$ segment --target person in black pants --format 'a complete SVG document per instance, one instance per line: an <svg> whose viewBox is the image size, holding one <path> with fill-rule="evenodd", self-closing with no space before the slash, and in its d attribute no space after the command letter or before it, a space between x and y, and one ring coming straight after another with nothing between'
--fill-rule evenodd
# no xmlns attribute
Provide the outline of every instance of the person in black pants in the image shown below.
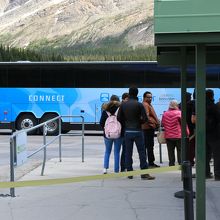
<svg viewBox="0 0 220 220"><path fill-rule="evenodd" d="M160 167L159 165L155 164L154 147L154 143L155 129L159 128L160 123L155 111L151 103L152 103L152 93L148 91L146 91L143 95L143 103L142 103L146 111L146 113L148 117L148 122L144 122L146 123L142 124L142 128L144 133L144 138L146 151L145 151L148 158L149 167L153 168Z"/></svg>
<svg viewBox="0 0 220 220"><path fill-rule="evenodd" d="M147 116L143 105L138 102L137 94L138 96L138 90L136 87L132 87L130 88L129 89L129 100L126 102L122 103L118 112L118 116L117 117L121 124L124 125L125 131L125 136L124 134L126 148L125 155L126 167L127 171L132 171L133 169L133 162L132 158L133 152L133 146L135 142L137 149L139 156L140 164L140 168L143 169L147 169L148 165L146 161L146 157L145 150L143 134L141 127L141 124L147 121ZM140 179L148 180L152 180L156 178L154 177L153 177L148 174L142 174ZM133 177L134 176L130 176L127 178L132 179Z"/></svg>
<svg viewBox="0 0 220 220"><path fill-rule="evenodd" d="M194 89L193 96L193 100L191 100L191 93L187 92L186 95L186 121L189 131L189 146L187 150L187 158L184 159L189 160L192 167L195 165L195 125L196 124L192 123L192 115L194 114L195 108L195 91ZM179 110L180 108L180 111L182 106L180 102L179 106Z"/></svg>
<svg viewBox="0 0 220 220"><path fill-rule="evenodd" d="M122 149L120 161L121 172L122 172L126 171L125 158L125 150L126 152L125 140L123 136L122 145ZM127 93L123 93L122 96L122 103L128 101L129 97L129 94ZM122 132L124 132L123 130ZM123 129L123 126L122 127Z"/></svg>
<svg viewBox="0 0 220 220"><path fill-rule="evenodd" d="M216 138L217 140L216 141L213 148L214 167L214 171L215 179L216 181L220 181L220 106L218 102L216 105L216 131L217 129Z"/></svg>
<svg viewBox="0 0 220 220"><path fill-rule="evenodd" d="M219 106L214 103L214 94L213 90L209 89L207 90L206 91L206 178L212 178L213 176L211 172L210 171L210 161L213 155L214 161L214 168L215 180L220 180L220 129L220 110Z"/></svg>

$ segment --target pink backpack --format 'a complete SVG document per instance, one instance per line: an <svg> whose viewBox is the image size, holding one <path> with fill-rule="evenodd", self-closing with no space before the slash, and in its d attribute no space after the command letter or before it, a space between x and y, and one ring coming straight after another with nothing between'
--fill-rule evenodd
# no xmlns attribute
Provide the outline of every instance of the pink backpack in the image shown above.
<svg viewBox="0 0 220 220"><path fill-rule="evenodd" d="M117 119L118 108L114 115L111 115L110 112L108 112L106 111L108 115L108 118L107 118L105 123L104 130L106 138L111 139L116 139L120 137L121 135L121 125L119 121Z"/></svg>

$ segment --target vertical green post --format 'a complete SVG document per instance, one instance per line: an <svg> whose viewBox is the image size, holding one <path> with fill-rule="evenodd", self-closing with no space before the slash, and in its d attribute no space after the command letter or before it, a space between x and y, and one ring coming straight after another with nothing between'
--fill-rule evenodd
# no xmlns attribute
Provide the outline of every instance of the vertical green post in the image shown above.
<svg viewBox="0 0 220 220"><path fill-rule="evenodd" d="M182 134L181 143L181 154L182 162L186 160L186 78L187 70L186 53L186 47L181 47L181 113L182 111L181 128L182 131L181 136Z"/></svg>
<svg viewBox="0 0 220 220"><path fill-rule="evenodd" d="M197 44L196 47L196 220L206 220L206 204L205 199L206 201L205 178L205 171L206 151L206 147L205 116L206 118L205 111L205 106L206 100L205 96L206 82L206 71L205 73L206 60L205 55L206 53L204 44Z"/></svg>

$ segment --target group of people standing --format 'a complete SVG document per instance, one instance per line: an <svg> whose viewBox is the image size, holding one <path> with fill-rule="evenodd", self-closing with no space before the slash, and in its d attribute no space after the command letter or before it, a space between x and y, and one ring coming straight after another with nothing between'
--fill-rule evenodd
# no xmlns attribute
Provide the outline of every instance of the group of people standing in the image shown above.
<svg viewBox="0 0 220 220"><path fill-rule="evenodd" d="M206 178L215 178L216 182L220 180L220 106L219 102L215 104L214 95L214 91L211 89L206 89L206 110L205 108L206 115L205 121L206 137L206 159L204 162L206 166L205 172ZM169 108L163 115L162 120L162 124L164 127L169 159L169 165L173 166L175 162L174 148L178 149L177 150L177 160L180 165L181 163L181 104L178 104L176 100L172 100L170 103ZM196 158L195 149L195 138L196 120L195 91L194 89L193 98L191 101L191 93L186 92L186 120L187 126L186 131L188 138L189 142L189 146L188 153L186 160L190 161L192 168L195 164L195 156ZM214 177L210 168L210 162L213 157L214 164ZM197 177L194 174L193 177Z"/></svg>
<svg viewBox="0 0 220 220"><path fill-rule="evenodd" d="M140 162L140 169L145 169L159 167L159 165L155 164L154 149L154 142L155 130L159 128L160 125L164 127L167 147L168 152L169 166L175 166L175 148L177 152L177 163L181 165L181 105L175 100L171 100L167 111L163 114L161 122L159 120L151 103L152 101L152 93L148 91L143 94L143 103L138 102L138 89L135 87L130 87L128 93L124 93L122 96L122 102L120 102L119 97L115 95L111 95L110 102L103 106L103 111L100 120L100 124L104 131L106 121L109 115L115 115L122 126L121 131L121 135L117 138L113 139L106 137L105 132L104 135L105 148L104 163L104 174L108 173L110 154L114 143L114 172L133 171L133 145L136 144ZM214 103L214 94L212 90L207 90L206 95L206 178L212 177L210 170L210 161L213 156L214 159L214 168L215 180L220 180L220 105ZM191 100L191 94L187 92L187 125L186 132L189 138L189 159L192 166L194 166L195 160L195 131L196 123L195 116L195 92L193 95L194 100ZM142 179L151 180L156 178L147 174L141 175L141 176ZM120 155L121 146L122 147L121 158ZM129 176L131 180L134 176Z"/></svg>
<svg viewBox="0 0 220 220"><path fill-rule="evenodd" d="M206 167L205 172L206 178L215 178L216 182L220 180L220 106L219 102L215 104L214 95L214 91L211 89L206 89L206 110L205 108L206 115L205 121L206 139L206 162L205 160ZM195 156L196 158L195 149L195 138L196 120L195 91L194 89L193 98L191 101L191 94L187 92L186 114L186 119L187 125L189 129L189 160L192 166L196 165L195 164ZM210 162L213 157L214 164L214 177L210 168ZM194 174L193 177L197 177Z"/></svg>
<svg viewBox="0 0 220 220"><path fill-rule="evenodd" d="M108 112L113 115L117 114L117 120L122 124L122 129L120 137L113 139L107 138L104 132L105 151L104 160L104 173L107 173L109 166L109 161L110 155L112 148L114 142L114 171L119 173L119 163L121 166L121 171L133 171L133 146L135 142L139 156L140 164L140 169L148 169L148 167L158 167L160 166L154 163L155 159L154 154L154 134L155 130L159 125L159 121L153 108L151 104L152 98L152 94L149 92L145 92L143 96L143 104L138 101L138 89L135 87L130 87L128 93L124 93L122 96L122 100L121 104L118 97L114 95L111 98L109 103L104 106L100 121L100 124L104 131L106 121L108 117ZM147 180L152 180L156 178L148 174L143 174L140 178ZM120 149L122 145L121 161L120 158ZM133 175L128 177L132 179Z"/></svg>
<svg viewBox="0 0 220 220"><path fill-rule="evenodd" d="M219 103L215 104L214 95L214 91L210 89L207 89L206 92L206 178L213 178L213 175L210 169L210 162L213 157L214 167L214 177L216 181L220 181L220 107ZM196 126L196 114L195 117L195 122L194 120Z"/></svg>

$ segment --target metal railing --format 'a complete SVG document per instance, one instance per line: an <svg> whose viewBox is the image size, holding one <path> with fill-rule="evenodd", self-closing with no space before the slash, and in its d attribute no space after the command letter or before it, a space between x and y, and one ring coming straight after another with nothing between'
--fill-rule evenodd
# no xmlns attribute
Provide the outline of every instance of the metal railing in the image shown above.
<svg viewBox="0 0 220 220"><path fill-rule="evenodd" d="M84 123L84 117L82 116L76 116L71 115L67 116L58 116L45 122L28 129L23 130L13 133L10 137L10 181L13 182L15 181L15 162L17 158L16 157L16 147L17 137L22 134L23 134L27 135L28 133L41 127L43 127L43 144L36 150L27 156L27 158L30 158L39 152L43 150L43 161L42 165L41 174L43 177L47 156L47 147L51 144L58 139L59 139L59 160L61 163L62 159L62 136L82 136L82 162L84 162L84 132L85 128ZM83 129L79 132L71 133L67 134L63 134L61 133L62 127L62 118L81 118L82 128ZM58 120L59 131L57 136L56 136L47 142L46 138L47 134L48 124L57 120ZM15 198L15 188L10 188L10 195Z"/></svg>

